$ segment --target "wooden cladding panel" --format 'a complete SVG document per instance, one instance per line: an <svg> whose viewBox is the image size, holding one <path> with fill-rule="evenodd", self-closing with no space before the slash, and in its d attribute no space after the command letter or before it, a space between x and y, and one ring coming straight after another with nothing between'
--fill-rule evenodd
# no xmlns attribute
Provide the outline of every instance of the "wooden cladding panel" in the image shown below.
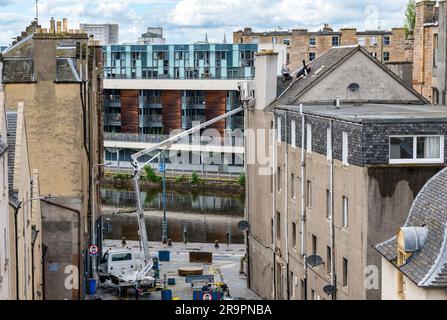
<svg viewBox="0 0 447 320"><path fill-rule="evenodd" d="M139 134L139 90L121 90L121 131L124 133Z"/></svg>
<svg viewBox="0 0 447 320"><path fill-rule="evenodd" d="M206 108L205 113L207 121L211 120L219 116L224 114L226 111L226 91L206 91ZM223 120L216 123L208 128L213 128L218 130L221 134L223 136L227 121Z"/></svg>
<svg viewBox="0 0 447 320"><path fill-rule="evenodd" d="M181 103L181 91L175 90L166 90L162 92L162 103L163 107L162 111L163 117L164 133L169 134L173 130L182 128Z"/></svg>

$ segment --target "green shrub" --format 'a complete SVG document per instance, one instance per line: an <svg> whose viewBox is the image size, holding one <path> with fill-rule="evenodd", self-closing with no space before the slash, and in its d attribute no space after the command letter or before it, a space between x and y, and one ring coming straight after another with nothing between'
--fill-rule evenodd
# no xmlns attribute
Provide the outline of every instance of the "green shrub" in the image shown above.
<svg viewBox="0 0 447 320"><path fill-rule="evenodd" d="M176 182L178 183L182 183L187 181L187 179L185 175L180 175L182 176L177 176L176 178Z"/></svg>
<svg viewBox="0 0 447 320"><path fill-rule="evenodd" d="M151 166L145 166L144 168L146 175L146 180L152 182L159 182L163 179L161 177L157 176L155 172L152 168Z"/></svg>
<svg viewBox="0 0 447 320"><path fill-rule="evenodd" d="M122 173L114 173L112 176L112 180L116 182L130 179L131 178L130 175Z"/></svg>
<svg viewBox="0 0 447 320"><path fill-rule="evenodd" d="M245 187L246 183L246 177L245 173L241 173L238 178L238 182L240 186Z"/></svg>
<svg viewBox="0 0 447 320"><path fill-rule="evenodd" d="M191 178L191 184L196 185L200 183L200 179L197 173L195 172L193 172Z"/></svg>

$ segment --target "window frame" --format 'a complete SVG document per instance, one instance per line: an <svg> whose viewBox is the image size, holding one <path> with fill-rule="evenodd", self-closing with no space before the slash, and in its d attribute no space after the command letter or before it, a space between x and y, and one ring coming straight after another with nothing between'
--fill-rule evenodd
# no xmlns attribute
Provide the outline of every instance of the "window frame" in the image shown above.
<svg viewBox="0 0 447 320"><path fill-rule="evenodd" d="M340 36L336 35L337 36L332 36L331 43L332 43L332 47L339 47L340 45ZM337 39L336 43L338 44L334 44L334 40Z"/></svg>
<svg viewBox="0 0 447 320"><path fill-rule="evenodd" d="M445 135L391 135L388 140L389 152L388 156L390 164L433 164L444 163L445 159L444 149L445 139ZM431 138L438 137L440 138L440 159L417 159L417 142L418 138L426 138L430 136ZM413 159L391 159L391 138L413 138Z"/></svg>
<svg viewBox="0 0 447 320"><path fill-rule="evenodd" d="M291 122L291 141L292 149L296 149L297 146L296 141L296 122L297 121L293 120Z"/></svg>
<svg viewBox="0 0 447 320"><path fill-rule="evenodd" d="M348 228L349 226L349 199L347 196L343 196L342 199L342 227L344 228Z"/></svg>
<svg viewBox="0 0 447 320"><path fill-rule="evenodd" d="M342 165L345 166L349 166L349 136L348 132L344 131L342 133Z"/></svg>

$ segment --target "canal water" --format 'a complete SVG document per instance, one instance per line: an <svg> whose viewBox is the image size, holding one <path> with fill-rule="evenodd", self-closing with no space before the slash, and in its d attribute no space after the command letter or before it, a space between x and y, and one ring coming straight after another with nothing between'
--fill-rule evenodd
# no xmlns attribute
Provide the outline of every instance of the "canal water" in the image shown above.
<svg viewBox="0 0 447 320"><path fill-rule="evenodd" d="M168 238L175 242L181 242L185 241L199 243L214 243L215 239L224 244L228 240L234 244L244 244L243 232L238 229L237 224L244 218L244 199L243 195L221 193L209 191L203 192L177 191L168 190L167 195ZM104 239L116 240L124 237L129 240L138 240L138 224L134 213L126 213L135 209L136 201L134 191L104 188L101 190L103 213ZM163 195L162 190L152 188L141 191L141 198L144 202L145 218L149 241L161 241L162 237L163 207Z"/></svg>

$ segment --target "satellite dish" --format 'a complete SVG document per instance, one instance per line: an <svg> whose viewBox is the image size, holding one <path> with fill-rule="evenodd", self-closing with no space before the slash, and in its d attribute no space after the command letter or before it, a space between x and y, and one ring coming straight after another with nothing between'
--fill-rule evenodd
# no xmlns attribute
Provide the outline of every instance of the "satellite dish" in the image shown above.
<svg viewBox="0 0 447 320"><path fill-rule="evenodd" d="M335 287L331 285L328 285L324 287L323 290L327 295L332 295L336 292L336 288Z"/></svg>
<svg viewBox="0 0 447 320"><path fill-rule="evenodd" d="M249 221L240 221L237 226L238 226L238 230L239 229L242 231L248 230L250 226L248 222Z"/></svg>
<svg viewBox="0 0 447 320"><path fill-rule="evenodd" d="M308 257L307 257L306 261L308 262L306 263L312 267L316 267L323 264L323 258L317 255L312 255Z"/></svg>

